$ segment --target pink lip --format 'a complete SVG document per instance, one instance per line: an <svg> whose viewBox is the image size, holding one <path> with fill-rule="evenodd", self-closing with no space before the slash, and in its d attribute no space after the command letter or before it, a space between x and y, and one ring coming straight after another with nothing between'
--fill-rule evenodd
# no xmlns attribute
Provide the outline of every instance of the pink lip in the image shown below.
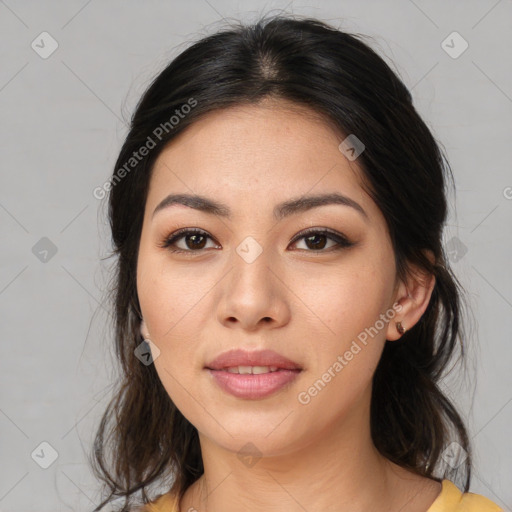
<svg viewBox="0 0 512 512"><path fill-rule="evenodd" d="M281 369L292 370L302 370L300 365L281 355L271 350L264 350L249 352L239 349L227 351L223 353L205 366L207 369L216 370L221 370L236 366L275 366Z"/></svg>
<svg viewBox="0 0 512 512"><path fill-rule="evenodd" d="M279 370L274 372L256 375L248 374L240 374L230 373L224 370L214 370L208 369L209 372L223 390L238 398L247 399L261 399L269 396L276 392L295 379L301 370Z"/></svg>
<svg viewBox="0 0 512 512"><path fill-rule="evenodd" d="M270 396L294 380L302 370L298 364L271 350L248 352L241 350L232 350L222 354L211 362L205 367L215 380L220 388L236 397L244 399L260 399ZM235 366L272 366L277 367L278 371L262 374L239 374L227 372L227 368Z"/></svg>

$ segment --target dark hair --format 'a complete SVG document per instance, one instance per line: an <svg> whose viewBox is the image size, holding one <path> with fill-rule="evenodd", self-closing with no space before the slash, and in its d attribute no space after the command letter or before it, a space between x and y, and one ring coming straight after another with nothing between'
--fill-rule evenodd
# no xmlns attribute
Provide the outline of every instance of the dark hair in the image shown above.
<svg viewBox="0 0 512 512"><path fill-rule="evenodd" d="M420 320L397 341L387 342L373 379L371 407L371 431L374 444L383 456L403 467L430 478L461 479L465 492L470 488L471 464L469 441L463 420L448 397L440 389L439 382L458 347L463 357L461 310L463 289L449 267L442 244L442 233L447 214L447 176L454 180L445 156L413 105L410 92L382 58L363 41L363 36L346 33L315 19L287 16L268 16L251 25L233 23L225 29L192 44L159 73L143 95L131 120L130 130L121 149L109 187L109 217L116 259L115 286L115 347L122 374L118 388L102 418L95 440L93 469L108 490L109 495L94 511L117 498L124 498L123 512L128 510L139 490L144 504L151 500L148 491L152 485L169 485L181 498L188 487L204 473L197 430L178 410L166 392L153 365L143 365L133 352L142 340L139 332L141 317L136 286L136 265L146 199L153 163L167 143L208 112L240 104L256 104L265 98L282 99L315 112L345 136L354 133L366 148L357 161L362 170L365 187L385 217L394 249L398 276L404 279L414 266L435 276L435 284L428 307ZM467 459L456 468L442 467L444 449L454 440L466 451ZM130 159L151 140L151 148L143 158ZM436 261L430 262L425 251L432 251Z"/></svg>

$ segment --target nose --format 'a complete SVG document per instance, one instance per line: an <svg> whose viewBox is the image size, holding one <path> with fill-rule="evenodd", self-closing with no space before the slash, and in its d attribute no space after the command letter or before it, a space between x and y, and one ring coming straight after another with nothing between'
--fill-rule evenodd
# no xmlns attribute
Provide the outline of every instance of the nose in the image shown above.
<svg viewBox="0 0 512 512"><path fill-rule="evenodd" d="M217 308L218 321L230 328L238 327L247 331L252 331L263 328L275 328L286 324L290 318L289 289L286 285L286 277L283 269L278 263L272 251L259 249L257 255L249 253L255 250L254 245L246 254L242 243L231 259L231 270L226 277L220 284L218 292L220 295Z"/></svg>

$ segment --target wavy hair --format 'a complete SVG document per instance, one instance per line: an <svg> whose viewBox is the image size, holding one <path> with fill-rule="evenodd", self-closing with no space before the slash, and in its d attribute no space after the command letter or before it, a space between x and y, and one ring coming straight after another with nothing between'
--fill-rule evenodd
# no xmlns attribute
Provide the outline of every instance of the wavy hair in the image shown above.
<svg viewBox="0 0 512 512"><path fill-rule="evenodd" d="M358 159L366 189L383 213L393 245L398 277L405 278L414 266L435 276L435 284L428 307L420 320L397 341L387 342L373 378L371 405L371 431L374 444L383 456L415 473L438 480L444 477L460 481L467 492L471 474L471 452L465 424L453 403L440 388L440 381L455 353L464 356L461 315L463 289L450 268L443 246L442 234L447 215L448 178L453 183L452 173L444 153L413 105L411 94L396 73L359 35L350 34L316 19L280 15L263 17L251 24L233 23L228 27L193 43L172 60L151 82L135 109L109 185L108 211L115 261L115 273L112 287L115 331L114 342L121 375L114 395L103 415L95 437L91 463L96 476L102 480L106 497L94 512L117 499L124 500L121 511L126 512L137 502L148 503L152 486L167 485L180 496L204 473L197 430L178 410L166 392L153 365L142 365L133 352L142 340L139 332L141 317L136 285L136 268L144 209L154 162L166 144L207 113L235 105L256 104L265 98L282 99L310 108L343 135L355 134L366 147ZM465 461L454 469L443 463L443 450L454 441L465 451ZM152 148L142 158L138 152L150 139ZM436 258L432 263L425 255L428 249Z"/></svg>

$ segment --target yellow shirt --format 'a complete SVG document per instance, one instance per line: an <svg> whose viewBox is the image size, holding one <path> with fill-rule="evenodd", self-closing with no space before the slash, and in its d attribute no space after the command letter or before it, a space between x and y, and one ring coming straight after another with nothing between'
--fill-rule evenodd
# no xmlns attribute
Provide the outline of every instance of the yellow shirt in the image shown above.
<svg viewBox="0 0 512 512"><path fill-rule="evenodd" d="M442 482L442 488L441 492L426 512L503 512L503 509L487 498L483 496L469 492L463 494L450 480L444 479ZM177 507L176 499L169 493L161 496L155 501L148 504L143 508L142 512L180 512Z"/></svg>

